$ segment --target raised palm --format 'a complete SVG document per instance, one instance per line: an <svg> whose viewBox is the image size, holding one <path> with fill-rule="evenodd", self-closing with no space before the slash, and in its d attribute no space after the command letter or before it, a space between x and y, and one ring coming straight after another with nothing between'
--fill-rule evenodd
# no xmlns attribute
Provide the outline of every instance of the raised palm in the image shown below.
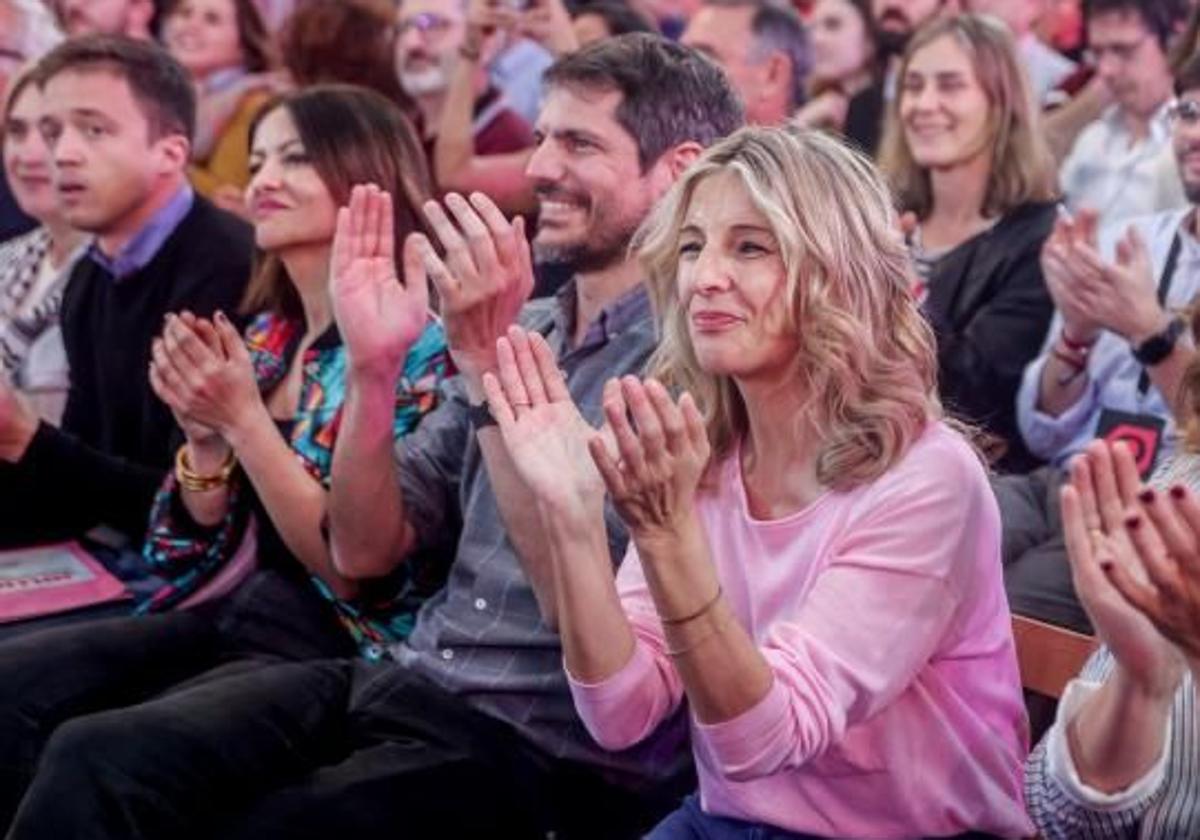
<svg viewBox="0 0 1200 840"><path fill-rule="evenodd" d="M331 260L331 292L335 317L353 367L378 371L394 377L399 373L408 350L424 329L428 316L427 281L420 241L411 236L404 246L404 284L397 277L392 198L373 184L353 188L349 205L339 210Z"/></svg>
<svg viewBox="0 0 1200 840"><path fill-rule="evenodd" d="M1071 485L1063 490L1062 507L1063 528L1076 591L1100 638L1109 648L1122 668L1141 684L1161 688L1173 686L1181 674L1182 662L1175 648L1157 631L1149 620L1125 600L1104 571L1106 565L1116 565L1133 574L1138 567L1137 552L1126 524L1132 514L1138 515L1140 528L1151 528L1137 499L1137 469L1128 450L1109 451L1107 443L1097 442L1089 447L1087 454L1072 466Z"/></svg>
<svg viewBox="0 0 1200 840"><path fill-rule="evenodd" d="M558 369L552 352L542 337L513 327L498 342L498 372L484 376L484 387L490 407L498 422L507 449L517 471L539 503L556 506L568 513L592 513L603 503L604 484L589 455L588 443L599 434L580 413L569 393Z"/></svg>

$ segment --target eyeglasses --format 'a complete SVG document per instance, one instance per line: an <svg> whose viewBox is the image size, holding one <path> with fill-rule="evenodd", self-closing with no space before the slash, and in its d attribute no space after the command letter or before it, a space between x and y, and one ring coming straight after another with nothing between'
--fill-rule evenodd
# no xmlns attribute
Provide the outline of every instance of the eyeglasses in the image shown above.
<svg viewBox="0 0 1200 840"><path fill-rule="evenodd" d="M434 13L420 13L406 18L397 22L394 27L395 37L401 37L410 30L415 29L426 37L442 35L451 28L453 22L450 18Z"/></svg>
<svg viewBox="0 0 1200 840"><path fill-rule="evenodd" d="M1168 115L1172 122L1189 127L1193 127L1200 124L1200 100L1177 100L1168 107Z"/></svg>
<svg viewBox="0 0 1200 840"><path fill-rule="evenodd" d="M1127 64L1132 61L1137 51L1149 36L1145 36L1135 41L1126 43L1100 44L1090 46L1084 53L1085 61L1094 66L1099 64L1107 54L1112 56L1118 63Z"/></svg>

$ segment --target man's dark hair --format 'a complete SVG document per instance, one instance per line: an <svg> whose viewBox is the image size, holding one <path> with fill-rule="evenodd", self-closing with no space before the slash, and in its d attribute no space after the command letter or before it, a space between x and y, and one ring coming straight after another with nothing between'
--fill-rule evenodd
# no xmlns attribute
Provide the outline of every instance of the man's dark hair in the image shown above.
<svg viewBox="0 0 1200 840"><path fill-rule="evenodd" d="M1176 96L1180 96L1189 91L1200 89L1200 53L1195 53L1177 70L1174 80L1174 89Z"/></svg>
<svg viewBox="0 0 1200 840"><path fill-rule="evenodd" d="M751 31L754 37L754 59L763 59L773 52L781 52L789 58L791 65L791 103L794 109L798 109L805 104L807 79L812 63L811 49L808 33L798 14L791 8L776 0L706 0L705 5L724 8L751 8L754 12L751 21Z"/></svg>
<svg viewBox="0 0 1200 840"><path fill-rule="evenodd" d="M1141 18L1145 26L1155 37L1162 49L1168 49L1184 21L1188 8L1186 0L1084 0L1084 13L1085 21L1103 14L1134 14Z"/></svg>
<svg viewBox="0 0 1200 840"><path fill-rule="evenodd" d="M615 111L615 119L637 143L641 170L648 169L669 149L688 140L706 147L744 124L743 105L720 68L698 52L653 34L631 33L601 41L558 59L543 77L547 89L559 87L619 92L622 98Z"/></svg>
<svg viewBox="0 0 1200 840"><path fill-rule="evenodd" d="M571 10L571 19L576 19L583 15L594 15L603 20L610 35L615 36L637 32L652 33L656 31L651 21L641 13L619 0L594 0L596 1L576 6Z"/></svg>
<svg viewBox="0 0 1200 840"><path fill-rule="evenodd" d="M91 72L96 71L114 73L125 80L149 124L151 140L174 134L181 134L191 141L194 135L196 119L196 96L193 84L186 70L161 47L156 44L120 36L92 35L65 41L46 55L35 68L39 88L44 88L51 79L67 71Z"/></svg>

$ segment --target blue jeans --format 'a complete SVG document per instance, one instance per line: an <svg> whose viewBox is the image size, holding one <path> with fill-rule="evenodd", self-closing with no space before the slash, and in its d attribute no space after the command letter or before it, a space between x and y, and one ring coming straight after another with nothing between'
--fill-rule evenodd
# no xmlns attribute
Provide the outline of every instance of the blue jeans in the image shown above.
<svg viewBox="0 0 1200 840"><path fill-rule="evenodd" d="M694 793L685 799L683 805L664 819L646 836L645 840L818 840L810 835L803 835L760 824L706 814L701 809L698 796Z"/></svg>
<svg viewBox="0 0 1200 840"><path fill-rule="evenodd" d="M701 809L697 794L692 794L685 799L683 805L668 816L646 835L645 840L823 840L815 836L791 832L770 826L706 814ZM988 836L976 833L957 835L958 840L988 840Z"/></svg>

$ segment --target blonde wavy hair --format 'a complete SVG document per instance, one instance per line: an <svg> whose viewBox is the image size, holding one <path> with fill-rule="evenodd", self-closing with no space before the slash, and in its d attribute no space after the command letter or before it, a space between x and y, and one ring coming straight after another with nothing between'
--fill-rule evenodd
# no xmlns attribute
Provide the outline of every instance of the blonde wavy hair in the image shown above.
<svg viewBox="0 0 1200 840"><path fill-rule="evenodd" d="M823 434L817 460L817 478L822 484L842 491L878 477L895 464L930 421L943 416L936 394L936 340L910 295L911 262L897 225L890 192L872 162L823 133L785 128L746 127L712 147L689 168L646 221L634 240L659 322L661 340L648 368L670 388L690 391L704 415L713 451L712 465L720 462L748 432L746 409L734 380L703 371L697 362L677 284L679 235L697 184L718 173L735 173L773 229L787 276L788 324L800 346L795 363L796 386L805 396L804 408L796 420L798 434L814 428Z"/></svg>
<svg viewBox="0 0 1200 840"><path fill-rule="evenodd" d="M903 82L914 54L942 37L951 37L968 55L979 83L991 107L989 123L989 152L992 166L981 212L987 217L1000 216L1029 201L1051 201L1058 197L1056 165L1040 126L1040 119L1027 78L1016 57L1016 46L1005 24L987 15L965 14L941 17L918 31L905 49L897 78L901 87L889 105L879 159L881 167L893 185L901 207L924 219L931 211L933 202L929 171L914 161L905 136L899 113L903 92Z"/></svg>

